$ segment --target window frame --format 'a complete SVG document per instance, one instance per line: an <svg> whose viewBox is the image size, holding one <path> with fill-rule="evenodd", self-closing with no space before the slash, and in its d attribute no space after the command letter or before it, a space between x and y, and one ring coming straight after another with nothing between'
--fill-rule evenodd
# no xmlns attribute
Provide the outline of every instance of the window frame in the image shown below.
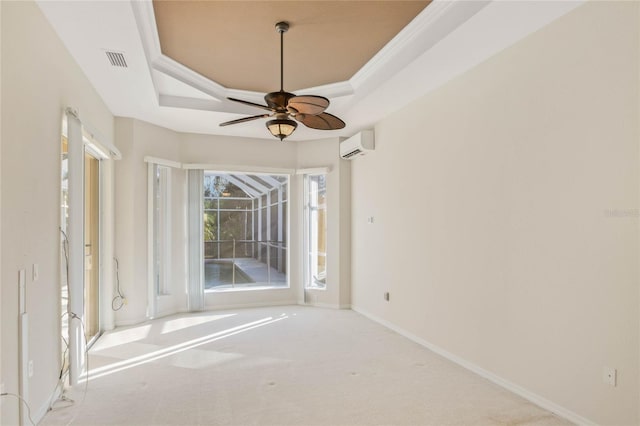
<svg viewBox="0 0 640 426"><path fill-rule="evenodd" d="M323 171L303 174L303 198L304 202L303 215L303 248L304 246L303 259L304 277L303 281L305 289L322 290L327 290L327 254L326 247L328 235L327 222L327 185L328 173ZM325 251L321 252L314 250L312 238L313 232L312 228L313 214L321 209L324 210L324 231ZM312 192L310 187L312 178L323 176L325 180L324 197L324 204L320 205L312 205ZM324 266L324 280L318 280L313 270L313 265L318 265L318 259L319 255L323 255L325 259ZM317 214L314 222L317 222ZM318 232L317 225L315 232ZM318 237L314 238L317 242Z"/></svg>
<svg viewBox="0 0 640 426"><path fill-rule="evenodd" d="M155 297L171 295L171 258L172 252L171 247L172 243L171 232L171 167L154 163L150 163L152 171L150 177L152 181L150 184L152 205L150 207L150 216L152 220L152 226L151 267L152 271L151 280L152 290Z"/></svg>
<svg viewBox="0 0 640 426"><path fill-rule="evenodd" d="M208 287L204 283L204 293L275 290L291 289L291 282L289 248L290 240L290 206L291 174L277 172L256 172L245 170L237 172L230 170L219 171L215 170L204 170L204 176L220 176L237 188L244 191L248 196L247 198L230 196L207 197L203 195L203 201L218 199L217 203L210 204L216 208L204 209L203 213L216 213L216 239L224 229L222 213L228 212L235 213L245 212L248 216L245 237L257 243L251 250L253 258L265 263L265 267L275 269L286 276L285 282L273 280L272 275L267 272L268 280L247 283L237 282L218 286ZM251 200L251 205L244 208L221 208L223 200ZM225 258L220 255L221 249L214 250L217 255L203 260L219 260ZM202 238L205 243L206 226L203 226ZM264 255L265 251L270 251L271 256ZM233 269L238 265L232 260ZM251 234L251 238L247 237L247 232ZM222 242L227 242L223 237ZM277 239L279 243L272 241Z"/></svg>

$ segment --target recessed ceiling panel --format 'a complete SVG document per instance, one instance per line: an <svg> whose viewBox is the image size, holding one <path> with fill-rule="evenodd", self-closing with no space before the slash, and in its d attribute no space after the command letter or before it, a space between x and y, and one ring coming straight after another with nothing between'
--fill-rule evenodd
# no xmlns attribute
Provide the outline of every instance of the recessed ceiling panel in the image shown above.
<svg viewBox="0 0 640 426"><path fill-rule="evenodd" d="M284 90L291 91L344 81L348 80L429 4L429 0L401 1L179 1L155 0L153 4L162 53L189 68L227 88L264 92L277 91L280 87L280 41L274 25L280 21L290 22L290 29L284 36Z"/></svg>

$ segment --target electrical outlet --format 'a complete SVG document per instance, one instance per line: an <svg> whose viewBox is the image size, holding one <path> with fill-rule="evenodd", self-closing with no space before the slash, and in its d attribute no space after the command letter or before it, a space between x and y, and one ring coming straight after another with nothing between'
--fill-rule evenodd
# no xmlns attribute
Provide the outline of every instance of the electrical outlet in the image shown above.
<svg viewBox="0 0 640 426"><path fill-rule="evenodd" d="M33 377L34 371L34 365L33 360L30 360L28 363L28 376L29 378Z"/></svg>
<svg viewBox="0 0 640 426"><path fill-rule="evenodd" d="M615 387L617 384L617 370L614 368L606 367L606 365L603 369L603 382L611 386Z"/></svg>

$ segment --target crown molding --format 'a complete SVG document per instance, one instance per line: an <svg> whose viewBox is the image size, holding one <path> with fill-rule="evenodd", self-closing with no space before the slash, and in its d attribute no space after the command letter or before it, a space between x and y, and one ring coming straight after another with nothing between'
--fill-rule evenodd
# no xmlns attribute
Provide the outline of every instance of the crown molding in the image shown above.
<svg viewBox="0 0 640 426"><path fill-rule="evenodd" d="M434 0L388 43L349 80L358 93L367 92L378 84L401 70L422 54L439 42L474 15L489 4L490 0L475 1L447 0Z"/></svg>
<svg viewBox="0 0 640 426"><path fill-rule="evenodd" d="M158 58L153 59L152 66L154 70L161 72L210 96L219 101L227 97L226 88L194 71L167 56L161 54Z"/></svg>
<svg viewBox="0 0 640 426"><path fill-rule="evenodd" d="M153 6L151 1L131 1L130 3L145 55L147 66L152 82L156 100L159 100L158 83L151 66L153 58L161 54L161 50Z"/></svg>
<svg viewBox="0 0 640 426"><path fill-rule="evenodd" d="M168 95L160 94L158 98L158 102L160 106L179 108L186 109L209 111L227 112L220 106L224 105L218 100L210 100L198 98L187 97Z"/></svg>
<svg viewBox="0 0 640 426"><path fill-rule="evenodd" d="M338 82L304 89L300 90L295 90L300 94L307 92L310 94L323 96L329 98L335 98L353 95L355 91L351 81L341 81L343 82Z"/></svg>
<svg viewBox="0 0 640 426"><path fill-rule="evenodd" d="M139 1L131 0L130 3L134 14L135 20L152 78L159 105L163 105L161 99L165 99L168 95L161 93L159 82L154 76L154 70L163 73L208 95L217 100L221 100L225 98L225 88L218 84L208 79L163 54L162 54L152 1L148 0Z"/></svg>

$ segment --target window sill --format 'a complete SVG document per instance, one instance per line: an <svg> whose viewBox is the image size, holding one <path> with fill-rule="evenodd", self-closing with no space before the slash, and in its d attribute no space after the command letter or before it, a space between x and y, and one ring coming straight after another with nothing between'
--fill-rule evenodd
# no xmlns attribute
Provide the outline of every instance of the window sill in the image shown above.
<svg viewBox="0 0 640 426"><path fill-rule="evenodd" d="M206 289L204 290L205 294L216 293L240 292L253 291L278 290L289 290L291 286L270 286L267 285L263 286L242 286L234 287L214 288Z"/></svg>

